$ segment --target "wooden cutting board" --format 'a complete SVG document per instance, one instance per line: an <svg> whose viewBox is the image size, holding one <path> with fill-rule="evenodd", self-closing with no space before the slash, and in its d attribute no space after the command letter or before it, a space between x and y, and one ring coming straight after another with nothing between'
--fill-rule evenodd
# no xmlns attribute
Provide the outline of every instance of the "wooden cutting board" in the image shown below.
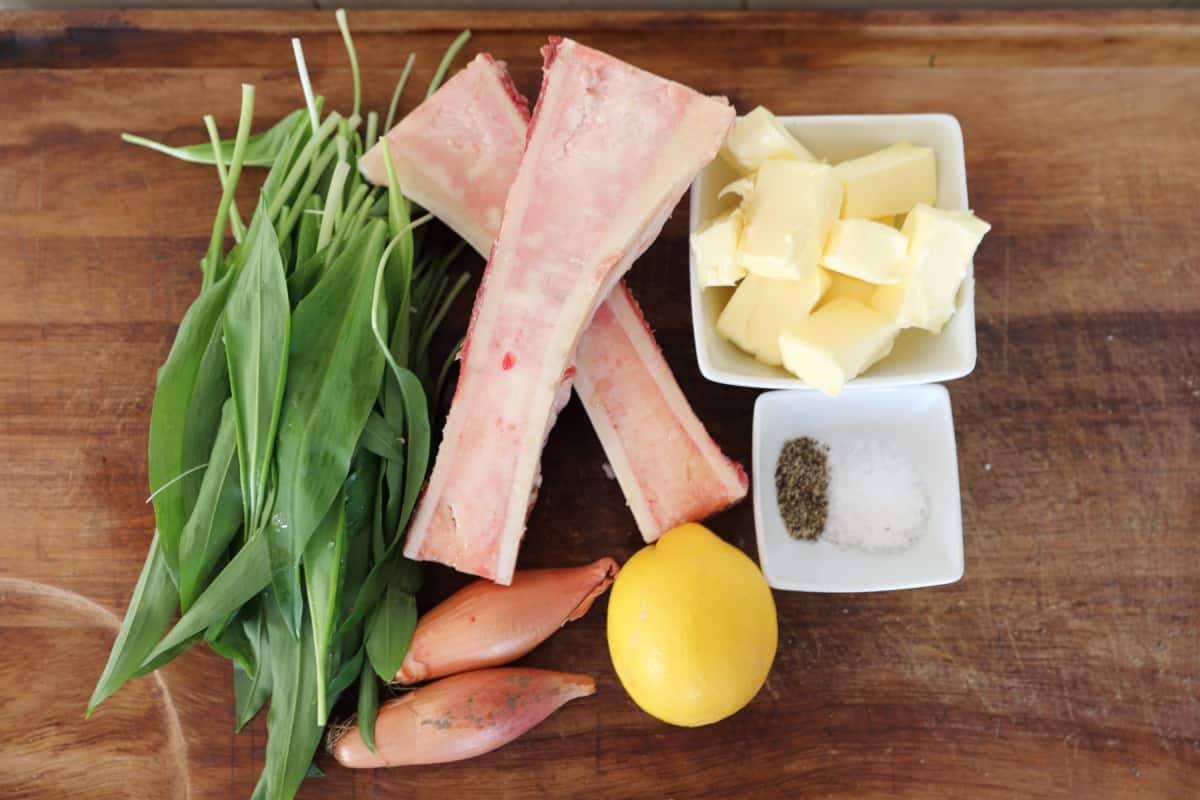
<svg viewBox="0 0 1200 800"><path fill-rule="evenodd" d="M871 595L777 594L781 646L768 684L747 710L715 726L693 730L669 728L638 711L615 680L604 645L604 602L526 659L529 664L596 675L598 694L570 705L514 745L462 765L351 774L336 768L305 786L302 797L985 797L1194 797L1200 785L1200 73L1200 16L1192 12L1137 13L617 14L352 13L369 108L383 108L407 52L419 53L410 107L451 37L466 26L476 31L468 51L486 49L510 63L523 90L536 95L540 45L548 33L564 33L706 92L727 94L743 112L760 103L785 114L939 111L957 115L965 132L971 201L994 228L976 258L979 368L952 385L965 525L966 576L952 587ZM301 104L287 37L302 34L317 89L344 108L351 86L331 14L238 12L0 13L0 588L0 797L247 798L258 774L264 742L262 719L235 737L227 663L200 648L118 694L85 724L82 713L151 538L144 450L154 374L193 295L216 196L216 174L121 144L118 133L130 130L174 143L201 141L204 112L232 132L241 81L257 84L261 122ZM545 483L520 557L524 566L582 563L607 553L625 560L640 542L581 408L569 406L545 449ZM754 392L710 384L698 376L688 320L686 215L681 209L629 279L683 387L719 443L747 462ZM747 502L710 522L726 538L754 554L752 512ZM459 579L431 567L427 602L445 594Z"/></svg>

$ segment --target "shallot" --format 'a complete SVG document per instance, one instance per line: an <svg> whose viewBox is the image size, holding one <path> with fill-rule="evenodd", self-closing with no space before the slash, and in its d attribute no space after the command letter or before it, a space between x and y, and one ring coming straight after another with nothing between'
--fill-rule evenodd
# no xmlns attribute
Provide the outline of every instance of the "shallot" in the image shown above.
<svg viewBox="0 0 1200 800"><path fill-rule="evenodd" d="M525 655L567 623L583 616L593 603L611 584L617 572L617 563L611 558L602 558L589 565L571 568L525 570L515 573L511 586L504 587L484 579L471 583L420 618L406 657L396 677L397 683L412 684L461 672L505 664Z"/></svg>
<svg viewBox="0 0 1200 800"><path fill-rule="evenodd" d="M497 668L460 674L423 686L381 706L375 725L375 753L367 748L356 723L330 741L330 750L340 764L349 768L366 768L437 764L467 759L495 750L529 731L568 701L593 694L596 686L590 676L523 668Z"/></svg>

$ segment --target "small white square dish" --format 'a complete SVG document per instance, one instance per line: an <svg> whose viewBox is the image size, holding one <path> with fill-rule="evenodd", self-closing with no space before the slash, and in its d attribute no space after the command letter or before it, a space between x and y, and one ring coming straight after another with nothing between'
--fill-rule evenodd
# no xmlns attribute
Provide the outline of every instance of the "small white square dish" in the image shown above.
<svg viewBox="0 0 1200 800"><path fill-rule="evenodd" d="M934 149L937 166L937 207L948 210L969 210L962 129L955 117L944 114L891 114L887 115L780 116L779 121L818 157L834 163L865 155L901 141ZM962 377L973 371L976 361L973 264L959 291L956 312L939 335L915 328L901 332L890 355L846 384L846 388L880 388L939 382ZM732 293L733 287L700 288L694 263L690 265L690 287L693 330L699 368L705 377L717 383L767 389L812 389L785 369L762 363L721 336L716 329L717 319ZM737 203L737 196L716 197L719 190L738 176L726 163L717 158L697 178L692 187L690 203L690 229L693 233L701 224Z"/></svg>
<svg viewBox="0 0 1200 800"><path fill-rule="evenodd" d="M847 391L834 400L816 392L780 391L764 393L756 399L753 422L753 502L759 562L769 584L775 589L831 593L867 592L919 588L956 582L964 572L961 504L955 440L949 394L944 386L934 384L890 389ZM925 527L908 548L894 551L873 551L844 547L823 540L807 541L794 539L787 531L778 502L775 477L777 463L785 442L807 436L833 449L875 442L907 460L925 489Z"/></svg>

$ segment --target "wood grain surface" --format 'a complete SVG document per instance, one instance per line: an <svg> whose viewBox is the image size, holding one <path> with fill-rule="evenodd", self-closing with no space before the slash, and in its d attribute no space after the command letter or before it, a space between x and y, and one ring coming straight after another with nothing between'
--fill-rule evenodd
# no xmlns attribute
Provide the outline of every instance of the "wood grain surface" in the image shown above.
<svg viewBox="0 0 1200 800"><path fill-rule="evenodd" d="M1200 794L1200 16L1196 13L542 14L352 13L369 107L383 107L407 52L419 53L411 104L450 38L464 26L477 32L469 47L507 59L527 94L537 90L540 45L548 33L564 33L702 90L788 114L938 111L957 115L965 132L971 203L995 227L976 257L979 368L952 385L965 528L966 576L956 586L874 595L777 594L781 646L768 684L748 709L720 724L696 730L669 728L643 714L626 698L607 661L603 602L527 658L526 663L595 675L599 693L570 705L510 747L465 764L353 774L335 768L303 789L302 797L1041 797L1186 798ZM232 132L241 81L256 83L262 123L301 103L287 37L302 34L317 89L345 107L351 82L331 15L262 12L0 13L0 593L0 796L26 798L248 797L265 745L262 719L235 737L229 666L201 647L122 691L85 724L82 715L151 536L144 451L154 374L192 297L217 195L215 173L120 144L126 129L174 143L202 141L201 114L211 111ZM584 563L606 553L625 560L640 542L580 406L573 402L556 425L544 455L545 482L520 559L523 566ZM706 383L696 371L687 300L686 213L678 211L629 279L697 413L732 456L748 462L753 392ZM747 502L710 522L726 538L754 554L752 512ZM431 567L426 605L459 580Z"/></svg>

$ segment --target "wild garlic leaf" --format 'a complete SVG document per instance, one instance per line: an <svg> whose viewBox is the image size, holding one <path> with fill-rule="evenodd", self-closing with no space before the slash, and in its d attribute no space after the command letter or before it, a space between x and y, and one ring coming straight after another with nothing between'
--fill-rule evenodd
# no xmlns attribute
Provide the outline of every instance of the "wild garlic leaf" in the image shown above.
<svg viewBox="0 0 1200 800"><path fill-rule="evenodd" d="M277 459L279 471L277 498L267 533L270 550L273 586L286 592L295 589L296 569L309 538L327 512L349 472L350 463L382 379L383 359L371 335L370 318L373 285L371 265L377 264L383 249L384 224L374 222L328 267L324 276L295 309L287 392L279 427ZM298 623L295 604L280 607L290 628Z"/></svg>
<svg viewBox="0 0 1200 800"><path fill-rule="evenodd" d="M301 219L296 237L295 264L289 279L289 291L292 296L293 308L315 282L315 278L307 283L298 295L292 291L292 279L296 277L302 265L313 263L317 250L317 245L321 218L318 214L310 213L304 213ZM318 211L320 207L319 200L314 197L310 197L305 211ZM319 276L319 268L316 272Z"/></svg>
<svg viewBox="0 0 1200 800"><path fill-rule="evenodd" d="M173 576L178 574L179 541L200 489L202 476L198 473L175 480L187 470L207 460L217 433L222 405L228 394L228 380L221 344L221 320L233 281L228 276L203 289L184 316L166 360L159 370L150 419L148 470L160 546L168 570Z"/></svg>
<svg viewBox="0 0 1200 800"><path fill-rule="evenodd" d="M289 114L267 130L248 138L243 164L249 167L269 167L273 165L292 131L297 120L306 121L304 108ZM172 146L132 134L123 134L122 139L126 142L148 148L177 159L195 164L214 165L216 161L211 144L207 142L182 146ZM234 147L234 139L220 141L220 150L223 161L227 166L230 162Z"/></svg>
<svg viewBox="0 0 1200 800"><path fill-rule="evenodd" d="M364 427L359 444L369 452L388 460L403 463L404 457L402 441L402 432L395 430L379 412L373 410L370 414Z"/></svg>
<svg viewBox="0 0 1200 800"><path fill-rule="evenodd" d="M229 298L223 323L225 346L235 413L245 526L248 531L258 530L264 520L267 483L286 379L291 318L284 270L278 241L264 204L260 203L247 234L245 260Z"/></svg>
<svg viewBox="0 0 1200 800"><path fill-rule="evenodd" d="M327 668L330 662L332 632L338 612L346 538L346 519L344 502L340 492L327 514L309 540L303 555L303 571L314 645L316 680L320 690L318 694L318 723L323 726L328 718L325 690L328 684Z"/></svg>
<svg viewBox="0 0 1200 800"><path fill-rule="evenodd" d="M328 687L327 702L331 706L336 698L358 679L363 663L364 649L360 646L350 658L340 663L334 672Z"/></svg>
<svg viewBox="0 0 1200 800"><path fill-rule="evenodd" d="M116 691L127 681L138 674L140 665L169 626L176 609L178 599L169 575L161 548L159 535L155 532L141 574L135 587L123 622L113 646L107 663L89 701L86 714L89 718L100 703Z"/></svg>
<svg viewBox="0 0 1200 800"><path fill-rule="evenodd" d="M374 609L367 622L365 643L368 658L374 670L381 680L393 680L399 669L410 646L417 619L417 613L415 597L401 588L395 581L387 585L382 601Z"/></svg>
<svg viewBox="0 0 1200 800"><path fill-rule="evenodd" d="M182 533L180 544L179 591L181 612L186 612L221 559L242 523L242 506L236 443L236 426L232 401L226 400L217 434L196 502Z"/></svg>
<svg viewBox="0 0 1200 800"><path fill-rule="evenodd" d="M272 695L267 717L267 739L264 768L269 798L292 798L306 776L322 735L322 728L317 721L317 694L324 689L318 686L315 674L314 646L311 626L302 623L300 638L294 636L278 612L278 604L269 600L265 602L272 674Z"/></svg>
<svg viewBox="0 0 1200 800"><path fill-rule="evenodd" d="M338 631L338 638L352 631L358 623L368 618L372 610L381 602L388 586L394 584L407 593L415 595L422 584L422 572L420 564L403 556L401 546L403 538L396 538L389 546L382 559L377 560L359 583L354 603L349 614L343 620Z"/></svg>
<svg viewBox="0 0 1200 800"><path fill-rule="evenodd" d="M234 671L236 713L236 730L240 732L243 727L256 716L271 693L272 679L271 651L268 643L265 606L266 598L260 598L247 606L242 622L246 636L255 657L253 674L248 672L235 662Z"/></svg>
<svg viewBox="0 0 1200 800"><path fill-rule="evenodd" d="M265 533L259 532L251 537L206 588L143 662L141 669L153 668L160 658L201 634L214 624L223 621L227 616L241 607L270 584L271 570Z"/></svg>
<svg viewBox="0 0 1200 800"><path fill-rule="evenodd" d="M256 671L256 654L242 623L242 616L250 606L244 606L241 610L210 627L206 634L206 640L212 650L225 658L239 664L249 675Z"/></svg>
<svg viewBox="0 0 1200 800"><path fill-rule="evenodd" d="M357 707L357 722L361 736L365 745L370 752L374 753L376 749L374 736L379 707L379 688L370 663L364 660L359 678L359 683Z"/></svg>
<svg viewBox="0 0 1200 800"><path fill-rule="evenodd" d="M372 513L377 476L380 468L379 459L360 444L352 459L350 471L344 483L343 490L346 513L348 537L352 539L369 524Z"/></svg>

